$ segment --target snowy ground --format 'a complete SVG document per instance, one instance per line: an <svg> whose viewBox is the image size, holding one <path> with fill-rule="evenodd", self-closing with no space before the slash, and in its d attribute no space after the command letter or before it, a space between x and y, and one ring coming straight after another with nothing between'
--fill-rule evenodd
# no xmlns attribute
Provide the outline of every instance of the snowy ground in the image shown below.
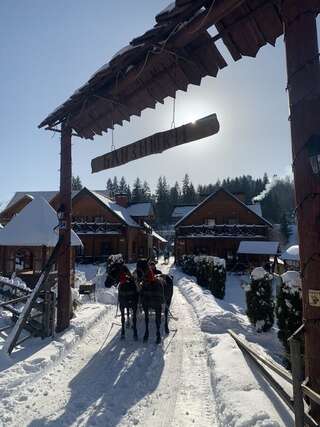
<svg viewBox="0 0 320 427"><path fill-rule="evenodd" d="M155 331L151 328L149 344L142 344L143 322L139 321L139 342L133 341L131 329L127 331L126 341L120 341L120 329L115 318L116 306L111 304L89 303L82 305L69 331L52 342L31 343L13 355L13 360L0 359L0 426L10 427L17 426L102 426L106 427L139 425L156 427L213 426L247 427L252 426L293 426L292 419L281 400L276 396L246 359L226 332L229 327L244 335L262 351L261 345L268 348L270 355L279 354L280 348L273 331L269 334L256 334L250 326L243 311L244 297L239 278L233 276L228 280L226 300L220 302L198 287L191 279L172 267L176 285L172 307L173 315L179 319L170 321L171 334L165 338L160 346L154 345ZM98 273L98 300L112 302L113 295L104 295L102 269ZM96 280L97 268L86 265L84 269L88 279ZM170 267L159 266L168 271Z"/></svg>

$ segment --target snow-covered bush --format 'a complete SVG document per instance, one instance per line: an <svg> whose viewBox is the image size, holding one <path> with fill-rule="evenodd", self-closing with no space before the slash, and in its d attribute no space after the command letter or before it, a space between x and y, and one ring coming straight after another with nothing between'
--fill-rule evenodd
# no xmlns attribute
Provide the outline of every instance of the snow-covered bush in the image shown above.
<svg viewBox="0 0 320 427"><path fill-rule="evenodd" d="M256 267L251 273L250 284L246 286L247 315L250 321L255 327L258 332L266 332L274 325L274 304L272 288L272 275L267 272L261 267Z"/></svg>
<svg viewBox="0 0 320 427"><path fill-rule="evenodd" d="M289 352L289 347L288 338L302 325L302 290L300 274L296 271L288 271L281 275L282 283L277 296L276 307L276 313L278 321L278 328L279 326L278 337L283 344L288 355Z"/></svg>
<svg viewBox="0 0 320 427"><path fill-rule="evenodd" d="M108 257L107 262L108 266L112 266L110 265L121 263L121 264L124 263L123 255L120 253L118 254L113 254Z"/></svg>
<svg viewBox="0 0 320 427"><path fill-rule="evenodd" d="M180 260L180 264L182 269L186 274L194 276L196 275L196 265L194 260L195 258L195 256L191 255L183 255Z"/></svg>
<svg viewBox="0 0 320 427"><path fill-rule="evenodd" d="M209 289L215 297L222 299L224 298L225 293L226 271L225 260L221 259L217 257L209 256L200 256L186 255L182 257L181 264L182 270L187 274L191 275L196 276L198 284L201 286Z"/></svg>

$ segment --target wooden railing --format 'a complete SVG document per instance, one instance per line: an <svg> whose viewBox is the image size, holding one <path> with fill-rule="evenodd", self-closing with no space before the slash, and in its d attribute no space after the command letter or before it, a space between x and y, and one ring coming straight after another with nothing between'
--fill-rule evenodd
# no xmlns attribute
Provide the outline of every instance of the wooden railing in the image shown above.
<svg viewBox="0 0 320 427"><path fill-rule="evenodd" d="M313 427L319 427L319 425L310 415L306 410L304 395L308 396L316 404L320 405L320 395L308 387L308 379L304 380L304 370L302 361L301 346L301 337L304 327L303 325L289 338L291 359L292 375L281 366L273 361L269 360L260 354L249 345L245 340L241 338L232 330L228 330L229 333L236 342L241 350L253 361L262 374L291 410L293 411L295 420L295 427L302 427L306 426ZM292 385L292 393L288 394L283 388L263 365L266 366L282 378Z"/></svg>

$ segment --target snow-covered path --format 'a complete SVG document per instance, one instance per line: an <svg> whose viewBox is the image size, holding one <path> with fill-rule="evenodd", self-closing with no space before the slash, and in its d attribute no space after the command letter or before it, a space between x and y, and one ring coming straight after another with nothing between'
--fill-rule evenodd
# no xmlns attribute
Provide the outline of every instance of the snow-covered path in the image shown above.
<svg viewBox="0 0 320 427"><path fill-rule="evenodd" d="M178 316L178 321L170 321L171 334L165 338L160 346L154 344L154 329L150 330L150 340L148 344L141 343L144 323L140 322L140 340L134 343L130 329L124 342L120 340L119 326L115 325L106 340L114 314L108 313L73 350L70 354L38 380L24 390L20 390L8 400L0 402L0 413L6 414L4 427L19 426L101 426L106 427L138 425L143 426L193 426L204 427L216 425L215 405L211 388L206 346L204 334L200 330L198 320L191 307L176 287L172 308L173 315Z"/></svg>

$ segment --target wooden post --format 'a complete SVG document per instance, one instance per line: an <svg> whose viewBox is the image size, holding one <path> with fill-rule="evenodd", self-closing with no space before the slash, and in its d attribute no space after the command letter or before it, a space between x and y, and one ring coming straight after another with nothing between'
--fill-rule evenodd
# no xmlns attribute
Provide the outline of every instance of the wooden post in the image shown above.
<svg viewBox="0 0 320 427"><path fill-rule="evenodd" d="M320 291L319 273L320 269L320 177L313 174L310 164L306 144L311 135L320 135L320 71L315 10L320 6L316 0L283 0L284 28L287 65L291 131L292 139L293 166L295 185L299 238L303 294L303 313L305 324L305 355L306 373L310 380L310 385L316 392L320 393L320 365L319 361L320 349L320 308L309 304L309 290ZM313 405L312 416L320 422L320 408Z"/></svg>
<svg viewBox="0 0 320 427"><path fill-rule="evenodd" d="M59 231L60 237L63 237L63 243L60 250L58 258L58 296L57 319L57 332L62 331L68 327L70 322L71 308L71 180L72 174L71 151L71 139L72 129L65 123L63 123L61 129L61 152L60 175L60 197L61 203L60 207L64 212L64 219L61 223Z"/></svg>
<svg viewBox="0 0 320 427"><path fill-rule="evenodd" d="M304 427L304 405L303 394L302 390L301 385L304 379L304 375L302 362L301 355L301 345L298 339L292 337L289 338L291 361L292 372L293 384L293 396L294 400L293 407L294 405L295 423L295 427Z"/></svg>

